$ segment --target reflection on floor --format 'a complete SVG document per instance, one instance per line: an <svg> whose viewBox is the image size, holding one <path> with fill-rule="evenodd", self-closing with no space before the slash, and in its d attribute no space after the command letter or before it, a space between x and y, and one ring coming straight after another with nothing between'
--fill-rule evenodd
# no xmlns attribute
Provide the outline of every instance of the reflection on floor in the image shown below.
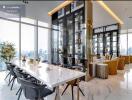
<svg viewBox="0 0 132 100"><path fill-rule="evenodd" d="M4 62L0 62L0 71L2 71L6 70L6 66Z"/></svg>
<svg viewBox="0 0 132 100"><path fill-rule="evenodd" d="M118 71L118 74L113 76L109 76L109 78L104 80L105 79L101 79L95 78L92 80L88 82L82 82L80 83L80 87L85 94L85 98L80 92L80 100L131 100L132 96L132 65L127 65L123 71ZM7 81L4 80L4 78L6 74L6 72L0 72L0 100L17 100L17 96L15 94L19 87L19 86L16 82L14 87L12 91L10 91L10 87L7 86ZM63 96L61 96L61 100L72 100L71 97L71 91L70 86L66 92L65 92ZM55 93L45 99L46 100L54 100ZM77 92L75 87L74 89L74 95L75 99L73 100L76 100L76 94ZM61 94L65 86L61 86L60 89ZM25 95L22 95L20 100L26 100L24 96Z"/></svg>

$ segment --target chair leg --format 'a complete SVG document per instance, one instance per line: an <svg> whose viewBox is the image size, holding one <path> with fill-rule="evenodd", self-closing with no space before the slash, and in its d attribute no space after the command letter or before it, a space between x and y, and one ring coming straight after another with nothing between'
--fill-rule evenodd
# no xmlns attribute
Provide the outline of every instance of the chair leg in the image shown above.
<svg viewBox="0 0 132 100"><path fill-rule="evenodd" d="M22 90L20 86L20 90L17 100L19 100L21 95Z"/></svg>
<svg viewBox="0 0 132 100"><path fill-rule="evenodd" d="M62 91L62 96L68 87L69 85L69 84L67 84L67 85L63 92Z"/></svg>
<svg viewBox="0 0 132 100"><path fill-rule="evenodd" d="M12 90L14 84L15 78L14 76L13 79L12 84L10 90Z"/></svg>
<svg viewBox="0 0 132 100"><path fill-rule="evenodd" d="M11 75L9 75L9 84L11 80Z"/></svg>
<svg viewBox="0 0 132 100"><path fill-rule="evenodd" d="M80 88L79 86L79 91L81 92L83 96L85 96L81 89Z"/></svg>
<svg viewBox="0 0 132 100"><path fill-rule="evenodd" d="M9 86L13 80L13 78L9 81L8 86Z"/></svg>
<svg viewBox="0 0 132 100"><path fill-rule="evenodd" d="M73 86L71 86L72 92L72 100L74 100L73 88Z"/></svg>
<svg viewBox="0 0 132 100"><path fill-rule="evenodd" d="M4 80L8 79L7 78L10 74L11 73L8 73L5 78Z"/></svg>
<svg viewBox="0 0 132 100"><path fill-rule="evenodd" d="M20 92L21 88L22 87L20 87L17 92L16 95Z"/></svg>

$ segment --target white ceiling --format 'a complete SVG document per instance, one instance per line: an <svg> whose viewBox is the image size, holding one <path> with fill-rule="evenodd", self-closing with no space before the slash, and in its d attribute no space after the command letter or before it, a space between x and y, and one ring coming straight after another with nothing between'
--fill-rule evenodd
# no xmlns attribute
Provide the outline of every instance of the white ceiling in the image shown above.
<svg viewBox="0 0 132 100"><path fill-rule="evenodd" d="M13 4L20 5L18 4L22 5L21 4L26 6L26 11L25 14L26 12L26 17L34 19L37 19L45 22L50 23L50 21L51 17L48 16L48 12L54 8L61 3L63 2L61 1L52 1L48 0L50 1L46 0L48 1L44 0L46 1L29 1L29 3L27 4L25 4L21 1L0 1L0 5L4 4L8 5L6 4L11 4L15 5Z"/></svg>
<svg viewBox="0 0 132 100"><path fill-rule="evenodd" d="M93 26L96 27L102 26L110 24L116 23L114 19L101 7L98 3L94 1L93 4Z"/></svg>
<svg viewBox="0 0 132 100"><path fill-rule="evenodd" d="M26 17L37 19L38 19L45 22L50 23L50 17L48 15L48 11L52 10L52 9L64 1L29 1L29 4L26 5ZM122 27L123 28L132 28L132 19L129 19L128 16L132 16L132 1L104 1L119 17L119 18L123 20L124 24ZM93 3L93 23L94 27L96 27L110 24L117 23L116 20L111 17L99 4L95 1ZM0 4L23 4L22 1L0 1Z"/></svg>
<svg viewBox="0 0 132 100"><path fill-rule="evenodd" d="M132 1L104 1L116 14L124 23L124 25L122 25L122 28L132 28L132 19L131 19L127 17L132 16ZM93 12L94 22L94 26L107 25L107 24L116 23L116 20L112 18L109 14L100 7L99 6L96 1L95 3L94 1L93 5L94 9L93 7L94 11Z"/></svg>

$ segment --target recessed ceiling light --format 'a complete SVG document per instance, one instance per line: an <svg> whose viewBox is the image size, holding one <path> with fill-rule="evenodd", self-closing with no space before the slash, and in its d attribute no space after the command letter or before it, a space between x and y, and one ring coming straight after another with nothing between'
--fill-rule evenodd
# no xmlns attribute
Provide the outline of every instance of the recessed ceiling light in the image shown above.
<svg viewBox="0 0 132 100"><path fill-rule="evenodd" d="M4 9L7 7L3 6Z"/></svg>
<svg viewBox="0 0 132 100"><path fill-rule="evenodd" d="M66 1L65 1L52 10L49 12L48 13L49 16L51 16L58 11L70 4L75 0L68 0Z"/></svg>
<svg viewBox="0 0 132 100"><path fill-rule="evenodd" d="M100 4L98 5L101 5L104 9L105 10L116 20L117 20L117 22L121 23L119 24L124 24L122 20L107 6L109 5L107 5L102 1L96 1Z"/></svg>

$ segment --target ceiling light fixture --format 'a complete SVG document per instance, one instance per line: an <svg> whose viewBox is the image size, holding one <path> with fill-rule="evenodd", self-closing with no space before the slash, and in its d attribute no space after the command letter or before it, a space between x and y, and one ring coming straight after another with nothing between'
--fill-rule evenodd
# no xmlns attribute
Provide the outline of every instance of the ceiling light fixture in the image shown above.
<svg viewBox="0 0 132 100"><path fill-rule="evenodd" d="M66 1L65 1L52 10L49 12L48 13L49 16L51 16L58 11L70 4L75 0L68 0Z"/></svg>
<svg viewBox="0 0 132 100"><path fill-rule="evenodd" d="M119 24L124 24L122 20L107 6L109 5L107 5L102 1L97 1L104 9L105 10L116 20L117 20L117 22L121 23Z"/></svg>

